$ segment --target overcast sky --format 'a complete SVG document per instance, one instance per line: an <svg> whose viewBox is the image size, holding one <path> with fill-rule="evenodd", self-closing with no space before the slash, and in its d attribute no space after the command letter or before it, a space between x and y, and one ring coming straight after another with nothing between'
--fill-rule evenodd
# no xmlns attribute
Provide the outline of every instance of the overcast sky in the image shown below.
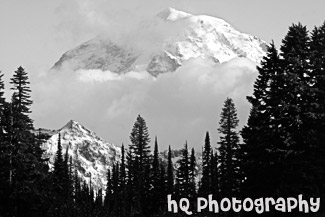
<svg viewBox="0 0 325 217"><path fill-rule="evenodd" d="M114 83L114 87L119 99L103 94L113 90L108 88L106 84L97 84L95 89L87 89L74 95L65 93L82 88L82 84L70 85L74 78L64 75L59 75L55 78L46 77L47 72L64 52L72 48L104 31L116 36L128 30L140 21L153 16L169 6L194 14L203 14L210 15L224 19L240 31L254 35L269 43L273 38L278 46L292 23L302 22L310 29L323 23L325 19L324 10L325 4L323 0L304 1L290 0L282 1L278 0L268 1L248 0L244 1L234 0L109 0L0 0L0 70L5 73L7 80L20 64L29 72L32 80L32 86L35 111L33 115L36 127L58 128L71 118L77 119L106 139L117 144L128 143L127 138L137 114L142 112L147 118L148 125L152 127L152 133L162 137L163 147L173 142L177 146L181 146L183 141L187 139L196 144L203 139L205 130L216 131L213 127L213 122L205 123L213 113L214 122L217 124L220 111L214 106L219 105L230 92L235 99L238 95L238 91L249 94L252 88L244 84L251 85L255 77L246 69L236 74L233 81L227 86L228 90L220 94L213 94L215 84L201 86L195 82L196 88L194 92L190 88L178 94L184 94L185 103L177 104L177 98L166 95L165 85L173 81L177 81L169 91L176 90L186 81L190 83L194 81L193 77L182 75L182 69L177 76L166 77L153 85L151 81L146 80L135 83L129 79L122 83ZM196 101L191 102L192 95L200 92L208 96L203 103L215 100L208 109L200 108L199 112L212 113L201 117L190 111L182 115L182 111L192 107ZM189 120L187 126L200 125L201 135L194 136L188 136L194 128L183 129L181 136L169 135L174 129L166 130L168 124L173 124L175 129L185 127L178 122ZM241 117L247 116L249 105L243 105L245 99L238 100ZM206 76L211 76L212 80L218 81L215 75L209 74L212 70L220 72L224 65L219 68L206 69ZM161 96L161 102L174 104L168 107L170 111L166 112L167 107L162 107L155 101ZM125 94L120 88L134 86L132 94ZM110 99L105 104L95 100L100 97ZM203 65L201 61L188 64L193 68L193 64ZM167 118L165 116L176 110L179 111ZM105 118L100 118L99 112L105 112ZM162 123L166 120L174 120L174 123ZM122 111L116 110L117 106L124 107ZM49 94L50 99L45 99L45 93ZM87 102L92 107L86 107L83 103ZM129 100L135 103L130 107ZM233 72L239 71L235 66ZM198 100L203 97L197 95ZM55 103L66 104L60 106ZM126 118L125 113L131 115Z"/></svg>

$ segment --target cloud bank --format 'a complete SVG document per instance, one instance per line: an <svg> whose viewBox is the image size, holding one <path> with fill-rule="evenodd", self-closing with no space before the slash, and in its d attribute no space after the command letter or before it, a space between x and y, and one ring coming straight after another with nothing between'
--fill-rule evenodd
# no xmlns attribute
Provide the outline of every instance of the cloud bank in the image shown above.
<svg viewBox="0 0 325 217"><path fill-rule="evenodd" d="M187 62L175 72L162 74L155 78L145 72L134 72L118 75L108 71L94 70L64 71L40 75L32 78L34 103L33 110L33 117L36 121L36 127L42 127L56 129L64 125L68 120L73 119L78 121L95 132L106 140L117 145L129 144L129 135L137 115L141 114L147 122L151 138L158 136L160 147L165 149L169 144L176 148L181 148L187 139L190 147L201 147L204 141L205 132L209 130L214 147L218 138L217 129L220 115L224 100L228 97L232 97L237 107L241 127L247 121L250 105L246 100L246 96L252 94L253 84L256 77L255 65L247 59L239 58L223 64L217 64L207 59L193 59Z"/></svg>

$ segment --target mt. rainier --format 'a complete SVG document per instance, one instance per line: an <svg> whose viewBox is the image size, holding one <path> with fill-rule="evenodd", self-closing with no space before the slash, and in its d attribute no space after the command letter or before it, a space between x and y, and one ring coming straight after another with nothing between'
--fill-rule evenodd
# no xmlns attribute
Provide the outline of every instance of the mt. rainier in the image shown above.
<svg viewBox="0 0 325 217"><path fill-rule="evenodd" d="M114 40L107 34L100 35L64 53L60 59L53 65L52 70L59 70L66 67L75 71L81 69L99 69L103 71L108 71L119 74L134 71L146 71L155 76L161 73L172 72L174 71L188 60L194 58L206 58L211 59L216 63L222 63L237 57L245 57L258 64L265 53L266 47L265 42L252 35L239 32L228 23L221 19L204 15L194 15L171 8L169 8L155 15L152 19L141 22L138 26L135 31L131 31L119 40Z"/></svg>

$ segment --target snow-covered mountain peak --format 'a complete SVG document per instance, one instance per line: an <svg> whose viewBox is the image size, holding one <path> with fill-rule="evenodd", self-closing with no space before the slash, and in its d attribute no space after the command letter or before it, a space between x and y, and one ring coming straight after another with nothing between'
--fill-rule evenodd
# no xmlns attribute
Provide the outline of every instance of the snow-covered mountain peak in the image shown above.
<svg viewBox="0 0 325 217"><path fill-rule="evenodd" d="M120 161L121 152L121 148L105 141L99 137L93 132L76 121L71 120L58 130L52 131L51 136L43 146L43 150L45 150L44 156L49 159L49 164L50 168L53 168L55 157L57 151L58 139L60 132L62 148L64 154L67 149L68 150L68 154L77 170L79 177L88 183L91 179L92 184L96 189L105 188L107 171L116 162Z"/></svg>
<svg viewBox="0 0 325 217"><path fill-rule="evenodd" d="M72 120L70 120L65 126L60 129L62 130L67 129L71 129L78 128L76 129L80 128L79 129L83 127L83 126L76 121Z"/></svg>
<svg viewBox="0 0 325 217"><path fill-rule="evenodd" d="M174 21L179 19L186 18L192 16L191 14L181 11L177 10L173 8L170 7L166 9L157 14L157 18L158 17L166 21Z"/></svg>
<svg viewBox="0 0 325 217"><path fill-rule="evenodd" d="M211 59L216 64L225 62L238 57L243 57L249 59L257 64L259 64L266 51L266 43L255 36L240 32L224 20L219 18L205 15L194 15L172 8L168 8L145 22L141 22L136 30L129 33L124 40L122 37L115 42L107 35L94 38L63 54L59 61L51 68L58 71L63 66L67 65L74 71L81 69L99 69L103 71L108 71L119 74L134 71L142 72L147 71L155 77L162 73L174 72L189 60L198 58L205 59Z"/></svg>

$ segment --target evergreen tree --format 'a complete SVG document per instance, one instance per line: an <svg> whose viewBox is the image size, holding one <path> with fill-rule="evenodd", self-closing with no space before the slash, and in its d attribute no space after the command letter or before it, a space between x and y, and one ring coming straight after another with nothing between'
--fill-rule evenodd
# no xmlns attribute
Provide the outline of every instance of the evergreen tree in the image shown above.
<svg viewBox="0 0 325 217"><path fill-rule="evenodd" d="M313 108L315 101L313 88L311 88L314 79L310 63L310 39L307 28L299 23L298 25L292 25L289 30L282 43L281 49L283 60L283 67L286 71L285 84L287 93L282 95L283 102L280 111L281 130L286 133L282 138L284 142L285 146L282 148L286 154L283 158L282 169L281 186L280 191L285 195L290 195L300 193L307 195L315 195L320 190L317 182L321 181L318 177L320 172L315 172L322 168L313 160L317 155L317 151L315 147L314 136L313 116L315 115Z"/></svg>
<svg viewBox="0 0 325 217"><path fill-rule="evenodd" d="M3 109L3 107L6 101L4 95L4 83L3 78L4 74L0 71L0 108L1 110L0 109L1 113ZM2 118L2 112L1 114L0 112L1 116Z"/></svg>
<svg viewBox="0 0 325 217"><path fill-rule="evenodd" d="M64 201L63 199L64 203L63 210L64 216L72 216L73 212L73 208L72 210L73 204L73 180L72 167L72 158L69 158L69 156L68 152L70 144L66 146L66 149L63 164L63 178L62 182Z"/></svg>
<svg viewBox="0 0 325 217"><path fill-rule="evenodd" d="M160 164L160 168L159 181L157 193L158 192L161 194L158 194L159 208L157 211L160 214L165 212L166 208L166 202L165 202L167 197L166 184L166 173L164 165L161 162Z"/></svg>
<svg viewBox="0 0 325 217"><path fill-rule="evenodd" d="M243 168L246 178L243 189L256 197L265 195L283 197L301 193L312 197L322 195L322 185L324 178L324 144L321 140L324 130L320 131L324 121L320 121L323 111L317 109L321 108L319 99L325 95L320 93L317 83L322 76L324 52L322 48L324 42L321 28L315 28L312 34L311 41L305 26L300 24L291 26L282 43L280 56L272 43L269 47L267 55L263 60L260 68L258 68L259 76L255 83L253 96L248 98L253 105L247 125L243 129L242 134L245 144L243 148L244 154L244 163Z"/></svg>
<svg viewBox="0 0 325 217"><path fill-rule="evenodd" d="M313 111L315 115L314 119L317 124L313 128L317 128L317 133L320 133L319 140L323 141L324 135L324 130L325 109L325 64L323 60L325 59L325 53L323 48L325 47L325 22L319 27L314 29L312 33L311 39L311 57L310 57L312 72L311 76L313 81L311 84L314 95L315 103L312 104Z"/></svg>
<svg viewBox="0 0 325 217"><path fill-rule="evenodd" d="M310 50L311 48L310 63L312 71L311 77L312 81L310 87L312 93L310 97L314 100L310 105L311 109L309 116L310 141L313 145L314 152L312 156L315 170L318 166L317 173L321 173L321 183L322 183L320 191L321 198L325 198L325 185L323 180L325 180L325 147L324 143L325 139L325 60L325 21L320 27L316 27L313 31L311 37ZM323 201L321 207L324 207L325 203Z"/></svg>
<svg viewBox="0 0 325 217"><path fill-rule="evenodd" d="M59 217L64 215L63 209L65 196L65 185L66 172L65 164L62 152L61 137L60 133L59 132L58 139L57 150L55 159L54 163L53 180L53 206L51 211L55 216L59 216Z"/></svg>
<svg viewBox="0 0 325 217"><path fill-rule="evenodd" d="M154 153L153 157L152 166L151 178L152 182L151 194L151 206L150 208L152 213L157 212L157 208L160 207L160 200L161 194L164 192L160 192L160 178L160 169L158 151L158 146L157 137L155 137Z"/></svg>
<svg viewBox="0 0 325 217"><path fill-rule="evenodd" d="M122 144L121 151L121 161L120 174L121 186L124 185L125 185L126 181L126 172L125 157L125 151L124 144Z"/></svg>
<svg viewBox="0 0 325 217"><path fill-rule="evenodd" d="M64 178L65 168L64 161L62 153L61 136L60 132L58 135L57 150L55 159L54 164L54 176L56 180L55 182L58 183L62 182L62 181ZM62 187L58 187L58 191L60 189L62 189Z"/></svg>
<svg viewBox="0 0 325 217"><path fill-rule="evenodd" d="M204 196L202 197L207 197L207 195L212 193L212 170L211 172L212 166L211 167L212 162L211 155L212 152L210 142L210 137L208 132L206 132L204 148L202 155L202 174L200 190L200 195Z"/></svg>
<svg viewBox="0 0 325 217"><path fill-rule="evenodd" d="M4 95L4 88L3 75L0 70L0 203L3 204L0 208L0 215L8 215L8 211L9 203L8 204L10 194L9 189L10 189L11 169L11 165L10 161L11 157L11 153L10 140L8 136L8 126L10 126L10 118L8 112L10 105L6 101Z"/></svg>
<svg viewBox="0 0 325 217"><path fill-rule="evenodd" d="M139 161L139 165L140 173L143 172L146 165L150 165L150 145L149 147L150 140L147 126L145 121L139 114L138 116L132 130L130 137L131 145L130 144L130 149L134 155L138 157Z"/></svg>
<svg viewBox="0 0 325 217"><path fill-rule="evenodd" d="M221 192L222 196L231 196L235 195L238 191L238 185L240 181L238 178L238 160L239 138L238 133L235 131L239 121L237 117L237 112L234 104L232 98L227 98L225 101L224 106L222 110L221 117L218 130L221 135L219 144L220 160L220 178Z"/></svg>
<svg viewBox="0 0 325 217"><path fill-rule="evenodd" d="M181 157L178 161L179 166L178 167L176 173L176 183L175 187L176 195L180 198L184 197L188 198L190 195L190 187L191 189L190 182L190 161L188 151L187 142L186 142L183 149L182 148L182 153Z"/></svg>
<svg viewBox="0 0 325 217"><path fill-rule="evenodd" d="M145 121L139 114L134 125L131 132L130 139L131 143L130 148L130 154L132 157L129 160L133 159L133 162L131 162L131 172L134 173L130 175L134 178L133 183L135 186L134 190L137 190L134 194L136 201L139 201L140 207L137 202L136 203L133 214L137 213L141 214L145 208L141 207L149 203L150 177L150 170L151 160L150 145L149 147L150 140L147 126Z"/></svg>
<svg viewBox="0 0 325 217"><path fill-rule="evenodd" d="M27 114L31 113L30 108L31 104L32 106L32 102L30 99L30 94L31 90L30 90L27 72L20 66L15 72L15 73L11 79L10 84L12 84L14 87L11 88L14 92L12 96L12 103L14 115L13 117L14 121L14 126L17 130L21 130L22 132L20 133L24 133L25 131L33 129L33 126L32 121Z"/></svg>
<svg viewBox="0 0 325 217"><path fill-rule="evenodd" d="M42 182L47 173L46 166L42 157L43 152L40 147L35 138L35 136L31 131L33 128L33 123L29 116L31 103L30 96L31 91L29 86L28 75L22 67L19 67L15 72L10 82L14 86L10 89L13 91L11 106L9 110L10 117L10 124L8 133L10 140L10 185L11 199L13 207L10 208L13 215L27 215L34 216L41 215L39 212L42 205L42 199L45 194L40 188L40 182Z"/></svg>
<svg viewBox="0 0 325 217"><path fill-rule="evenodd" d="M281 139L283 133L280 129L282 123L279 120L282 97L285 91L285 73L282 67L282 62L279 57L277 50L273 43L269 45L267 54L261 63L261 67L258 67L259 74L255 83L253 96L247 97L248 101L252 104L247 126L242 129L242 135L245 144L241 148L243 162L242 169L246 177L243 188L245 196L255 196L272 195L275 193L274 189L279 185L280 179L278 161L282 152L280 148L283 143Z"/></svg>
<svg viewBox="0 0 325 217"><path fill-rule="evenodd" d="M108 169L107 174L107 181L105 195L104 206L108 213L111 211L112 195L113 190L112 189L112 182L111 173L110 169Z"/></svg>
<svg viewBox="0 0 325 217"><path fill-rule="evenodd" d="M211 173L211 182L212 186L211 189L211 193L215 194L218 198L220 196L219 193L219 166L218 168L219 161L219 157L217 152L216 150L215 155L211 149L211 158L210 156L211 162L211 169L210 167Z"/></svg>
<svg viewBox="0 0 325 217"><path fill-rule="evenodd" d="M5 112L5 108L7 105L7 103L4 94L5 94L4 90L5 90L3 78L4 74L0 71L0 128L1 126L0 136L1 142L4 141L4 132L6 124L7 126L6 121Z"/></svg>
<svg viewBox="0 0 325 217"><path fill-rule="evenodd" d="M64 187L64 192L65 190L66 194L69 194L70 188L70 183L68 182L70 182L69 178L70 180L69 167L69 156L68 151L69 147L67 144L64 157L63 166L63 171L64 179L63 177Z"/></svg>
<svg viewBox="0 0 325 217"><path fill-rule="evenodd" d="M112 172L112 209L113 215L119 216L121 214L120 205L120 188L119 184L120 184L119 164L118 163L113 165Z"/></svg>
<svg viewBox="0 0 325 217"><path fill-rule="evenodd" d="M138 162L138 158L130 151L132 150L128 150L126 158L127 162L126 167L127 165L127 184L126 188L127 196L127 204L129 204L128 210L127 211L130 215L131 216L134 212L138 212L139 211L136 211L141 209L140 204L138 192L139 191L138 186L136 182L137 178Z"/></svg>
<svg viewBox="0 0 325 217"><path fill-rule="evenodd" d="M167 171L167 184L166 182L167 188L167 192L168 194L172 194L174 191L174 173L173 169L174 170L173 166L171 153L171 149L170 144L168 150L168 154Z"/></svg>
<svg viewBox="0 0 325 217"><path fill-rule="evenodd" d="M121 158L120 175L120 184L119 182L120 190L121 199L120 197L121 210L121 215L122 217L126 217L127 215L127 211L126 206L128 205L126 200L127 196L127 190L126 185L127 181L126 172L125 152L124 146L122 143L121 154Z"/></svg>
<svg viewBox="0 0 325 217"><path fill-rule="evenodd" d="M155 137L155 141L154 152L152 166L152 176L153 184L153 188L157 187L159 178L158 179L159 175L159 172L160 168L159 164L158 147L157 137Z"/></svg>
<svg viewBox="0 0 325 217"><path fill-rule="evenodd" d="M99 189L96 194L95 199L93 213L94 216L104 216L105 214L103 208L103 198L102 189Z"/></svg>
<svg viewBox="0 0 325 217"><path fill-rule="evenodd" d="M285 142L287 147L290 149L295 149L299 151L304 148L306 144L301 143L306 140L303 139L308 131L304 126L310 103L310 93L308 85L311 79L309 61L309 38L307 28L299 23L298 25L292 25L289 29L288 33L282 41L282 45L280 49L282 51L281 55L283 59L282 67L285 71L285 77L284 82L285 90L282 95L282 106L280 112L281 127L284 132L286 132L286 138Z"/></svg>
<svg viewBox="0 0 325 217"><path fill-rule="evenodd" d="M192 148L190 157L189 162L189 195L190 195L189 197L192 201L193 205L195 200L196 194L196 180L195 180L197 172L196 169L196 161L195 152L194 148Z"/></svg>

